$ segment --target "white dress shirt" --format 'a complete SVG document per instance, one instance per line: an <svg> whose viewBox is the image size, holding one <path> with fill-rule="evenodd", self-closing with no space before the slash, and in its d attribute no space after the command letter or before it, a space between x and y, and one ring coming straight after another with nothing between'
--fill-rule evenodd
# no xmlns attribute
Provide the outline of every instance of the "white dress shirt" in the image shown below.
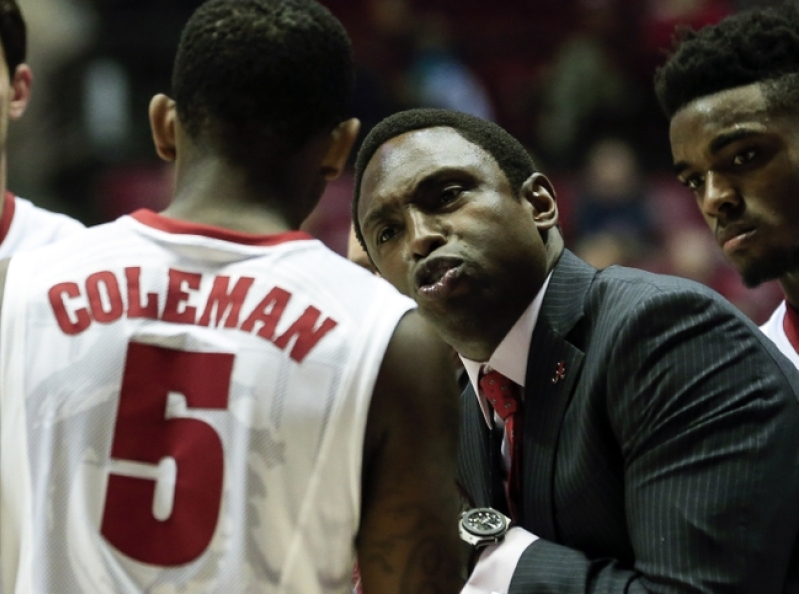
<svg viewBox="0 0 799 594"><path fill-rule="evenodd" d="M478 382L481 370L486 367L497 371L519 385L524 391L531 338L551 276L550 273L534 299L498 346L487 362L479 362L461 357L488 426L504 426L503 421L493 411L479 387ZM538 537L520 527L512 527L501 543L487 547L481 554L467 583L460 594L506 594L520 556ZM503 433L502 456L506 472L509 467L510 451L507 435Z"/></svg>

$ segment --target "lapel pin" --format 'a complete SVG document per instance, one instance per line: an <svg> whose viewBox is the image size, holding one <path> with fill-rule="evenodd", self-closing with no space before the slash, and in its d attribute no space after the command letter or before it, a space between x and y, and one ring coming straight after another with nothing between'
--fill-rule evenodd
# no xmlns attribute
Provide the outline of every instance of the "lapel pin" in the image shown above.
<svg viewBox="0 0 799 594"><path fill-rule="evenodd" d="M557 365L557 369L552 379L552 383L555 384L564 379L566 374L565 361L560 361Z"/></svg>

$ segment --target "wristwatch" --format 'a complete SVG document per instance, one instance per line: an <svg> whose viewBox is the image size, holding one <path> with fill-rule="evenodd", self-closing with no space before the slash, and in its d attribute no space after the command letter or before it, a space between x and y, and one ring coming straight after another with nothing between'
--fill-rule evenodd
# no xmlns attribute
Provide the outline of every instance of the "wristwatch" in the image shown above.
<svg viewBox="0 0 799 594"><path fill-rule="evenodd" d="M481 548L501 541L511 526L511 519L494 509L485 507L486 508L476 508L463 512L459 526L459 533L462 540L476 548Z"/></svg>

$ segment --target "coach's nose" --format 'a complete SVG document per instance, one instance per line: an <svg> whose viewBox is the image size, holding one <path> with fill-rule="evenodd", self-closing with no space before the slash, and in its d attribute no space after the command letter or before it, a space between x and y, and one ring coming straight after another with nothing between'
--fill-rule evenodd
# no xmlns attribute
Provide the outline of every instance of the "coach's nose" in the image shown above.
<svg viewBox="0 0 799 594"><path fill-rule="evenodd" d="M407 231L409 239L409 248L412 258L417 261L426 257L438 248L446 243L446 238L439 220L435 215L413 208L408 211Z"/></svg>

